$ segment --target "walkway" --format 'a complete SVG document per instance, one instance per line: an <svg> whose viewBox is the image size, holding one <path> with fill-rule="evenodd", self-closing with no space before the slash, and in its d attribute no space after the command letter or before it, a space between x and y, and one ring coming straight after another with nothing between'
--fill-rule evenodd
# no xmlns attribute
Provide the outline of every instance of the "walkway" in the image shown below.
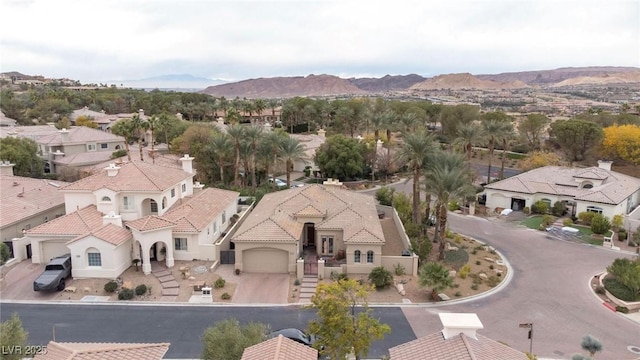
<svg viewBox="0 0 640 360"><path fill-rule="evenodd" d="M167 302L175 302L179 294L180 289L180 285L176 280L171 271L156 262L152 262L152 274L160 281L162 288L160 301Z"/></svg>

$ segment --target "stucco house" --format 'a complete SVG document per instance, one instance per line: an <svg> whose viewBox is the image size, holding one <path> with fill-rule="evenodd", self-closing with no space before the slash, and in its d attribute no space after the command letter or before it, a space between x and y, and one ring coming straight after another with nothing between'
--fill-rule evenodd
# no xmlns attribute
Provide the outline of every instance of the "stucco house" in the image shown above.
<svg viewBox="0 0 640 360"><path fill-rule="evenodd" d="M31 255L33 263L45 263L53 257L71 252L73 265L72 274L74 278L96 277L101 278L115 278L131 265L133 259L141 259L143 272L148 275L151 271L151 261L163 261L167 267L172 267L175 260L188 260L199 259L216 261L219 255L219 248L215 245L238 211L239 193L215 188L203 189L203 185L193 181L194 173L192 163L194 158L187 155L178 159L183 168L170 167L138 161L110 165L95 174L60 188L65 197L66 215L27 231L25 237L14 241L14 248L21 249L29 246L32 251ZM26 251L21 254L23 259L27 257Z"/></svg>
<svg viewBox="0 0 640 360"><path fill-rule="evenodd" d="M60 187L70 184L66 182L14 176L13 171L14 164L7 161L0 161L0 239L9 246L11 254L13 255L13 239L23 237L23 232L52 220L65 214L64 195L59 191ZM24 249L30 253L31 249Z"/></svg>
<svg viewBox="0 0 640 360"><path fill-rule="evenodd" d="M311 347L285 337L282 335L278 335L278 336L248 347L244 349L241 360L318 360L318 351Z"/></svg>
<svg viewBox="0 0 640 360"><path fill-rule="evenodd" d="M169 349L170 343L114 343L100 342L92 343L70 342L62 342L50 341L46 346L46 351L37 354L32 358L35 360L78 360L101 359L126 359L149 360L162 360Z"/></svg>
<svg viewBox="0 0 640 360"><path fill-rule="evenodd" d="M536 169L485 186L486 205L489 209L504 208L519 211L531 206L538 201L544 201L552 205L558 201L564 202L572 215L587 211L600 213L610 219L617 214L626 215L632 212L640 203L640 179L611 171L611 162L605 161L599 161L599 167L579 168L574 168L554 166L548 166Z"/></svg>
<svg viewBox="0 0 640 360"><path fill-rule="evenodd" d="M387 242L381 219L382 213L377 206L373 197L342 189L339 183L326 182L327 185L310 185L281 191L265 195L253 211L242 224L231 240L235 247L235 266L239 271L261 273L300 273L298 266L303 261L315 262L319 259L344 259L343 263L335 270L352 274L367 274L377 266L392 266L382 258L388 256L399 262L403 260L412 261L404 266L410 272L417 272L417 259L409 254L402 259L402 252L408 249L408 240L402 227L395 227L399 221L391 216L385 220L390 230L395 232L393 236L395 242L401 243L395 252L383 253L383 248ZM318 274L325 275L319 265Z"/></svg>

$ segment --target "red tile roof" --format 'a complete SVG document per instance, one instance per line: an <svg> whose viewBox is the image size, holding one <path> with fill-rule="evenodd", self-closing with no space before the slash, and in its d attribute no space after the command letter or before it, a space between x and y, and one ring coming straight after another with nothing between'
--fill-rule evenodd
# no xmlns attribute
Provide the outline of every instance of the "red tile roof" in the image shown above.
<svg viewBox="0 0 640 360"><path fill-rule="evenodd" d="M68 132L68 141L63 142L62 135L59 131L55 133L38 138L37 142L40 144L45 144L51 146L62 145L68 143L104 142L124 142L124 138L107 132L83 126L74 126L67 130Z"/></svg>
<svg viewBox="0 0 640 360"><path fill-rule="evenodd" d="M92 236L98 239L102 240L111 244L117 246L133 238L130 231L124 228L114 224L105 224L88 233L82 235L71 240L67 244Z"/></svg>
<svg viewBox="0 0 640 360"><path fill-rule="evenodd" d="M26 231L27 234L64 235L83 235L89 233L93 230L102 226L103 224L103 214L97 210L96 205L90 205L86 207L61 217L55 219Z"/></svg>
<svg viewBox="0 0 640 360"><path fill-rule="evenodd" d="M192 196L185 198L182 204L178 203L174 204L170 210L161 217L177 224L173 231L182 232L200 232L204 229L232 203L237 204L237 200L240 194L237 192L214 188L207 188ZM234 214L226 214L230 217Z"/></svg>
<svg viewBox="0 0 640 360"><path fill-rule="evenodd" d="M280 335L279 336L249 347L245 349L242 356L241 360L316 360L318 356L317 350Z"/></svg>
<svg viewBox="0 0 640 360"><path fill-rule="evenodd" d="M161 229L166 228L170 228L176 226L176 223L155 215L151 215L142 218L127 222L126 225L127 226L142 232Z"/></svg>
<svg viewBox="0 0 640 360"><path fill-rule="evenodd" d="M170 345L169 343L84 343L58 342L50 341L47 346L47 353L34 356L34 360L121 360L125 359L148 360L158 360L162 359L168 350Z"/></svg>
<svg viewBox="0 0 640 360"><path fill-rule="evenodd" d="M4 227L30 217L57 207L64 206L64 194L58 190L62 186L70 184L66 182L41 179L37 179L15 176L0 175L0 215L0 227Z"/></svg>

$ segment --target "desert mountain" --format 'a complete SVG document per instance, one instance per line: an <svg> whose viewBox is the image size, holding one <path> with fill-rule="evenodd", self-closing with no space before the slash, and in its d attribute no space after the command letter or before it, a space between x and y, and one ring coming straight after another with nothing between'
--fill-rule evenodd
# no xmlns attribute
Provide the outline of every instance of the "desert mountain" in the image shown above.
<svg viewBox="0 0 640 360"><path fill-rule="evenodd" d="M238 82L207 87L203 92L217 97L223 96L229 98L241 97L242 98L273 98L303 96L321 96L351 94L363 94L367 92L357 87L348 80L330 75L310 75L305 77L283 77L251 79Z"/></svg>
<svg viewBox="0 0 640 360"><path fill-rule="evenodd" d="M128 87L139 88L177 89L203 89L207 87L224 83L224 80L214 79L210 79L201 77L197 77L187 74L169 74L141 79L123 80L113 80L106 82L109 84L113 84L117 85L121 84Z"/></svg>
<svg viewBox="0 0 640 360"><path fill-rule="evenodd" d="M416 74L411 74L407 75L395 75L397 76L387 75L381 78L352 78L348 80L360 89L371 92L376 92L395 91L407 89L416 84L425 80L425 78Z"/></svg>
<svg viewBox="0 0 640 360"><path fill-rule="evenodd" d="M564 80L550 86L554 87L570 86L589 85L597 85L620 84L640 83L640 71L636 71L632 72L625 72L592 76L581 76Z"/></svg>
<svg viewBox="0 0 640 360"><path fill-rule="evenodd" d="M514 72L495 74L490 74L476 75L477 78L484 80L489 80L501 82L508 82L521 81L530 85L548 85L560 82L577 77L596 77L614 74L618 74L630 72L638 72L640 69L636 67L597 67L572 67L549 70Z"/></svg>
<svg viewBox="0 0 640 360"><path fill-rule="evenodd" d="M490 80L484 80L474 76L469 73L461 73L459 74L453 74L441 75L431 78L425 80L410 87L411 90L423 90L446 89L482 89L486 90L495 89L504 89L523 88L528 86L523 81L501 82Z"/></svg>

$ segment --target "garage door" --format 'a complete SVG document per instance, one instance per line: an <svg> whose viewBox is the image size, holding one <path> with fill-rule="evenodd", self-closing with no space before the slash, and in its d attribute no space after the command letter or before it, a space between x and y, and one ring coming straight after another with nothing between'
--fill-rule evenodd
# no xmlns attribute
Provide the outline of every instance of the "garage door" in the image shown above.
<svg viewBox="0 0 640 360"><path fill-rule="evenodd" d="M255 273L288 273L288 252L282 250L272 249L252 249L243 251L243 266L244 272Z"/></svg>
<svg viewBox="0 0 640 360"><path fill-rule="evenodd" d="M41 262L44 264L48 263L54 257L70 253L69 248L65 245L66 241L45 241L41 243L42 247Z"/></svg>

